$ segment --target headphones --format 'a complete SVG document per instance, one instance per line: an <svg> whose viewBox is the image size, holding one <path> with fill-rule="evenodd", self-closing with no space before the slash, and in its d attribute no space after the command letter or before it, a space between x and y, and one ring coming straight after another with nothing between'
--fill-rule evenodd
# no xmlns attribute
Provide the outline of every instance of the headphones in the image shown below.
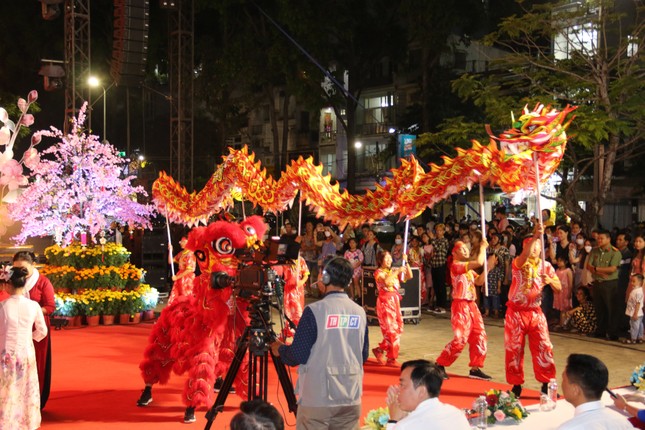
<svg viewBox="0 0 645 430"><path fill-rule="evenodd" d="M327 271L327 269L332 262L343 259L342 257L334 257L326 264L324 268L323 268L321 281L323 285L328 286L331 282L331 277Z"/></svg>

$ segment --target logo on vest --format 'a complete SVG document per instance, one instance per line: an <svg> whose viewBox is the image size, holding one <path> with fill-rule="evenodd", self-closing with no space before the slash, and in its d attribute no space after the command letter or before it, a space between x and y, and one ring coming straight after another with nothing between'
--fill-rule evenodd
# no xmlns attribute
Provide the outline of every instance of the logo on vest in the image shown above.
<svg viewBox="0 0 645 430"><path fill-rule="evenodd" d="M360 315L347 315L331 314L327 316L326 329L358 329L360 326Z"/></svg>

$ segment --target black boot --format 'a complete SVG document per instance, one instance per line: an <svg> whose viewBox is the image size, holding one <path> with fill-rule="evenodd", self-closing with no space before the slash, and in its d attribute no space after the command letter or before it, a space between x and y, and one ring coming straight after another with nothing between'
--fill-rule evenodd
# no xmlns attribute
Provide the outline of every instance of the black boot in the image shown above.
<svg viewBox="0 0 645 430"><path fill-rule="evenodd" d="M513 385L511 391L515 396L518 400L520 398L522 391L522 386L520 385Z"/></svg>
<svg viewBox="0 0 645 430"><path fill-rule="evenodd" d="M195 414L195 408L191 406L190 406L185 409L184 419L183 422L186 423L192 423L196 421Z"/></svg>
<svg viewBox="0 0 645 430"><path fill-rule="evenodd" d="M137 406L141 406L141 407L149 405L153 400L152 397L151 390L152 386L146 386L137 402Z"/></svg>

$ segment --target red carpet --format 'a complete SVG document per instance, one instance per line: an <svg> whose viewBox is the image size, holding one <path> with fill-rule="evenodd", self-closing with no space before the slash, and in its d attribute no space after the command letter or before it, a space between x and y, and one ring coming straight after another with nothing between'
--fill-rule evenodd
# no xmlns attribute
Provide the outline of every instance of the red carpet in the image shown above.
<svg viewBox="0 0 645 430"><path fill-rule="evenodd" d="M53 362L52 393L43 414L43 429L79 430L114 429L158 430L187 427L182 421L184 408L179 398L185 378L172 375L169 385L153 387L153 403L143 408L137 407L136 402L144 385L140 376L138 367L151 325L144 323L137 325L122 325L91 327L53 331ZM363 417L370 409L385 406L385 393L387 386L398 383L399 369L378 366L371 358L365 366ZM443 384L441 400L461 408L470 407L475 397L490 388L508 389L509 385L475 380L454 375ZM270 364L269 401L282 411L289 428L295 428L295 418L288 410L282 389L277 387L277 375ZM227 400L225 410L214 419L213 429L226 429L241 400L236 394L230 394ZM188 426L194 429L202 428L206 425L205 410L196 412L197 422ZM527 405L538 401L538 392L524 390L523 403ZM291 374L295 384L296 370L291 368Z"/></svg>

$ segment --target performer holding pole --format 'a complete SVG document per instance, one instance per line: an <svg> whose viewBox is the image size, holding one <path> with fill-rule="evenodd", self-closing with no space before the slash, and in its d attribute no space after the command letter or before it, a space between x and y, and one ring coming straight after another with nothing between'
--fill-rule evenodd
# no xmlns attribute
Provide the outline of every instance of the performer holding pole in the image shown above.
<svg viewBox="0 0 645 430"><path fill-rule="evenodd" d="M557 290L561 290L561 284L551 264L540 258L540 251L544 229L542 223L537 223L533 235L524 240L522 253L512 261L512 283L510 288L505 319L505 358L506 378L508 383L513 385L512 391L518 398L521 394L524 381L524 368L523 370L525 337L528 336L530 350L532 354L533 366L536 379L542 383L542 392L546 394L548 383L552 378L556 378L556 371L546 318L543 313L541 307L542 290L547 283Z"/></svg>
<svg viewBox="0 0 645 430"><path fill-rule="evenodd" d="M173 284L172 290L168 302L168 306L181 296L189 296L193 294L193 282L195 278L196 263L196 259L193 252L185 248L187 243L187 237L183 236L179 243L182 249L171 261L178 263L178 272L172 276ZM171 257L172 259L172 246L170 246Z"/></svg>
<svg viewBox="0 0 645 430"><path fill-rule="evenodd" d="M403 253L403 266L392 268L392 255L386 251L382 251L377 254L377 263L379 267L374 273L374 277L378 293L376 308L377 315L383 338L380 344L372 350L379 364L393 366L401 366L397 361L399 351L401 335L403 331L403 323L400 305L401 297L399 293L401 278L404 282L412 278L412 272L407 260L407 254Z"/></svg>
<svg viewBox="0 0 645 430"><path fill-rule="evenodd" d="M483 266L486 260L487 240L483 238L476 261L470 261L470 249L463 241L457 241L452 249L453 261L451 267L452 289L451 322L454 338L446 346L435 362L443 372L444 379L448 378L444 366L449 366L457 359L467 343L469 344L470 360L470 368L469 377L477 379L489 380L492 378L482 371L487 351L487 339L482 316L476 302L475 278L477 277L476 269ZM478 276L487 276L485 272Z"/></svg>

